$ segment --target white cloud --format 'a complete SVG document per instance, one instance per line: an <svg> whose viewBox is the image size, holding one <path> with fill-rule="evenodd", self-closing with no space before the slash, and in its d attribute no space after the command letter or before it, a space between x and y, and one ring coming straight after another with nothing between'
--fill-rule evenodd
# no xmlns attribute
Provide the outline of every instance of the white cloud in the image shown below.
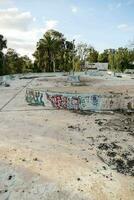
<svg viewBox="0 0 134 200"><path fill-rule="evenodd" d="M130 25L123 23L125 24L121 24L117 26L118 29L122 31L128 32L129 31L133 31L134 30L134 26L128 26Z"/></svg>
<svg viewBox="0 0 134 200"><path fill-rule="evenodd" d="M73 36L73 40L74 39L77 41L79 41L81 38L82 37L81 34L77 34Z"/></svg>
<svg viewBox="0 0 134 200"><path fill-rule="evenodd" d="M120 24L119 26L118 24L118 29L125 29L129 26L126 24Z"/></svg>
<svg viewBox="0 0 134 200"><path fill-rule="evenodd" d="M17 9L19 8L11 8L7 9L0 9L0 28L9 29L9 28L11 29L18 30L27 31L29 27L29 23L30 24L35 21L35 18L33 18L30 12L21 12Z"/></svg>
<svg viewBox="0 0 134 200"><path fill-rule="evenodd" d="M9 5L13 4L13 1L12 0L0 0L0 4L9 4L7 5L11 4Z"/></svg>
<svg viewBox="0 0 134 200"><path fill-rule="evenodd" d="M40 27L36 27L35 24L36 18L32 16L33 15L29 12L23 12L21 11L17 8L11 8L7 9L0 9L0 34L2 34L7 38L7 42L8 48L13 48L19 53L23 55L25 54L31 56L32 55L35 50L37 41L42 37L42 33L43 34L49 29L53 29L58 25L58 21L54 20L49 20L45 22L44 26Z"/></svg>
<svg viewBox="0 0 134 200"><path fill-rule="evenodd" d="M56 20L47 20L46 23L46 28L47 30L56 28L56 26L57 26L59 22Z"/></svg>
<svg viewBox="0 0 134 200"><path fill-rule="evenodd" d="M71 9L73 13L77 13L78 12L78 8L76 6L72 6Z"/></svg>

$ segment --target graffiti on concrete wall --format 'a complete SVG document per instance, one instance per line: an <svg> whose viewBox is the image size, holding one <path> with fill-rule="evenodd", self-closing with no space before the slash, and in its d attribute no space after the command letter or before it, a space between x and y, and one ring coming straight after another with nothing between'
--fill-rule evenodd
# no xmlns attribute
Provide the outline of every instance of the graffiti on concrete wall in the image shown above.
<svg viewBox="0 0 134 200"><path fill-rule="evenodd" d="M91 95L93 94L86 96L88 95L82 95L64 93L62 94L58 93L56 94L48 92L46 94L48 100L51 102L52 106L58 109L62 109L79 110L90 110L88 109L95 110L93 109L97 110L97 109L99 110L101 106L101 96L97 95Z"/></svg>
<svg viewBox="0 0 134 200"><path fill-rule="evenodd" d="M79 76L74 75L76 76L74 76L73 74L72 76L68 76L68 77L67 81L73 83L79 83L80 81Z"/></svg>
<svg viewBox="0 0 134 200"><path fill-rule="evenodd" d="M26 100L29 104L33 105L31 104L36 105L40 105L44 106L43 94L44 93L36 90L26 90Z"/></svg>
<svg viewBox="0 0 134 200"><path fill-rule="evenodd" d="M80 108L80 98L76 96L72 96L68 97L68 99L67 108L71 110L79 110Z"/></svg>
<svg viewBox="0 0 134 200"><path fill-rule="evenodd" d="M47 99L51 102L52 106L58 109L67 109L67 97L63 96L64 95L60 95L56 94L58 95L53 95L49 93L46 93L46 95Z"/></svg>
<svg viewBox="0 0 134 200"><path fill-rule="evenodd" d="M109 110L113 110L126 109L133 110L134 108L134 99L133 97L129 97L129 95L126 99L125 96L119 95L108 95L102 94L104 95L90 94L66 93L60 92L44 91L44 92L36 90L31 89L27 89L26 92L26 100L29 104L36 105L49 106L53 107L57 109L79 110L89 110L94 111Z"/></svg>
<svg viewBox="0 0 134 200"><path fill-rule="evenodd" d="M80 109L83 110L100 110L102 102L102 98L101 95L88 94L90 95L86 96L88 95L84 96L84 95L79 97L80 99Z"/></svg>

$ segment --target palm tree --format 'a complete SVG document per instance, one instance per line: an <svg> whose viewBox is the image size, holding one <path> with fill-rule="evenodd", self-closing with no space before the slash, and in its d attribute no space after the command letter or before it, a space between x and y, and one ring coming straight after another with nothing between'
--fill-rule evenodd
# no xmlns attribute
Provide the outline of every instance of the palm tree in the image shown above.
<svg viewBox="0 0 134 200"><path fill-rule="evenodd" d="M0 35L0 75L4 74L3 73L4 60L4 56L3 52L2 52L4 48L7 48L6 43L8 42L4 39L3 35Z"/></svg>
<svg viewBox="0 0 134 200"><path fill-rule="evenodd" d="M64 71L62 70L69 71L74 67L72 67L74 52L74 47L73 42L68 41L65 39L63 34L57 31L53 30L48 30L44 35L42 39L41 38L37 44L37 48L34 54L35 60L35 68L39 68L42 72L44 68L46 70L44 71L53 72L51 71L55 72L57 70Z"/></svg>
<svg viewBox="0 0 134 200"><path fill-rule="evenodd" d="M55 72L56 70L56 60L58 56L59 52L61 52L63 41L65 40L62 34L57 31L53 30L48 30L44 35L42 40L41 38L37 44L37 50L35 54L33 55L37 58L38 56L38 60L40 64L40 65L45 67L46 71L51 71ZM48 64L48 68L47 66Z"/></svg>

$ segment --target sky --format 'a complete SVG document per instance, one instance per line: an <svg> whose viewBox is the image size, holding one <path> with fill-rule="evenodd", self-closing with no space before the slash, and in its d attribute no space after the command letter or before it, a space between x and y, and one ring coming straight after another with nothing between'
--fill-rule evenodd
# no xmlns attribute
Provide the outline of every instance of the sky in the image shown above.
<svg viewBox="0 0 134 200"><path fill-rule="evenodd" d="M46 31L50 29L54 29L59 31L63 33L68 40L72 40L75 39L75 43L84 42L91 45L96 49L101 52L105 49L110 48L117 48L122 46L126 46L129 42L134 39L134 0L0 0L0 34L4 35L8 42L7 41L8 48L13 48L22 55L27 55L32 58L32 55L36 48L36 44Z"/></svg>

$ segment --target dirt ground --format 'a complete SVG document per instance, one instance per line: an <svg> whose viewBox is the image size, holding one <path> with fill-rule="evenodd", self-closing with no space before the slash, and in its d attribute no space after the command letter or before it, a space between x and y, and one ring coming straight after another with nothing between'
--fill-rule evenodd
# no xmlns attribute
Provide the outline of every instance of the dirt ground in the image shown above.
<svg viewBox="0 0 134 200"><path fill-rule="evenodd" d="M44 88L55 88L59 90L63 83L53 80L41 80L37 79L18 79L9 81L11 87L6 87L0 86L0 200L39 200L37 199L47 200L133 200L134 194L134 118L133 114L129 115L118 113L90 113L87 115L62 110L48 109L40 106L36 107L27 105L25 101L25 91L26 87ZM105 88L109 85L114 88L114 84L126 89L130 91L134 90L133 80L111 81L105 80L102 84ZM96 88L99 86L95 82ZM68 86L64 81L65 87Z"/></svg>

